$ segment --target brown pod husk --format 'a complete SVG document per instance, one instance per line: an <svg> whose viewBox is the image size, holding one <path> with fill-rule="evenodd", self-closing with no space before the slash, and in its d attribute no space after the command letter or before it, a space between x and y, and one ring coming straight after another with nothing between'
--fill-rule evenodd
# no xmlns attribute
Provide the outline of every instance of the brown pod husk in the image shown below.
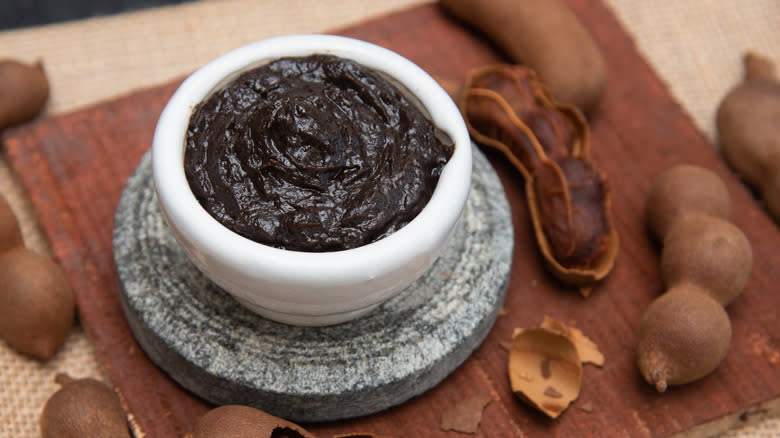
<svg viewBox="0 0 780 438"><path fill-rule="evenodd" d="M2 59L0 63L0 130L12 125L24 122L33 118L41 112L49 96L49 84L43 66L40 61L32 65L28 65L11 59Z"/></svg>
<svg viewBox="0 0 780 438"><path fill-rule="evenodd" d="M575 346L566 335L544 328L516 330L511 346L508 364L508 372L512 391L520 398L552 418L557 418L579 395L582 377L582 364Z"/></svg>
<svg viewBox="0 0 780 438"><path fill-rule="evenodd" d="M206 413L197 423L193 429L186 437L191 438L291 438L317 438L313 434L294 423L272 415L258 409L242 405L225 405L213 409Z"/></svg>
<svg viewBox="0 0 780 438"><path fill-rule="evenodd" d="M473 139L478 143L499 150L525 177L527 200L537 242L547 264L555 275L563 282L578 285L583 295L588 295L592 284L604 278L612 270L619 246L619 239L611 219L611 203L606 179L589 160L589 128L582 114L575 107L555 102L546 87L538 81L533 70L523 66L499 64L473 70L468 75L457 101Z"/></svg>

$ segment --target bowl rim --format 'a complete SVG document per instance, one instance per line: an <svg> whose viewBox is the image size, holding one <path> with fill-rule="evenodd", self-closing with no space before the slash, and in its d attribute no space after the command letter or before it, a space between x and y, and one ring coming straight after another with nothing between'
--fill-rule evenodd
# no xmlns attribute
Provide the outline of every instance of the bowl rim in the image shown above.
<svg viewBox="0 0 780 438"><path fill-rule="evenodd" d="M262 277L283 281L303 275L333 284L349 284L357 271L363 277L372 278L409 261L410 257L425 252L445 238L454 227L465 205L471 181L471 147L467 129L458 109L450 97L432 77L414 63L394 52L371 43L347 37L317 34L297 34L264 39L230 51L208 63L186 78L172 96L161 114L153 136L152 159L154 187L165 217L169 221L174 220L179 233L210 253L195 252L192 256L202 263L215 258L228 265L240 266L243 271L262 270ZM304 56L316 53L323 53L348 58L389 75L409 90L427 110L433 123L451 138L455 145L452 156L444 168L430 200L418 215L404 227L377 241L351 249L329 252L306 252L276 248L253 241L230 230L209 214L196 199L186 179L183 163L187 127L192 109L208 95L245 70L285 56Z"/></svg>

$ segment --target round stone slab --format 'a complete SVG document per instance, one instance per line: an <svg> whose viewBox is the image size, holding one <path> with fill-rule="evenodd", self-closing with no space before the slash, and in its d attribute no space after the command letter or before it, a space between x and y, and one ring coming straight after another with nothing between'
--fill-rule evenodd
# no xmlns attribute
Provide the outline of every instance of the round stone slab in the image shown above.
<svg viewBox="0 0 780 438"><path fill-rule="evenodd" d="M125 187L116 213L113 239L115 260L121 285L121 302L132 332L151 360L184 388L214 404L245 404L297 422L328 421L371 414L403 402L435 386L467 358L484 339L494 323L503 301L509 276L513 245L511 214L500 181L483 154L474 148L473 183L465 209L453 239L430 269L408 288L357 320L327 327L302 327L277 323L250 312L208 279L185 257L162 216L153 188L150 153L146 154Z"/></svg>

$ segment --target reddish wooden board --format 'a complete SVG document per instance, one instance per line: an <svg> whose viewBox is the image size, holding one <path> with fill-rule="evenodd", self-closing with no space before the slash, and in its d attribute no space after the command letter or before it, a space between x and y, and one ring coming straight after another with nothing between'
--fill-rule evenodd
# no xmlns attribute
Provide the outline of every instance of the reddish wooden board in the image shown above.
<svg viewBox="0 0 780 438"><path fill-rule="evenodd" d="M307 426L324 438L336 433L369 432L388 437L435 437L458 436L439 429L441 414L470 395L487 392L494 398L485 410L478 436L668 436L692 430L713 432L760 409L777 409L780 392L780 324L775 316L780 300L776 295L780 249L779 230L707 142L640 54L615 17L602 3L592 0L567 0L593 34L606 57L610 84L603 104L592 118L592 156L610 178L616 226L623 240L614 272L586 299L556 282L543 266L533 240L520 177L499 155L488 154L503 182L510 201L516 233L515 254L505 310L481 348L439 386L395 408L361 419ZM75 286L82 321L96 347L99 358L122 397L140 437L181 437L210 406L180 388L149 362L132 337L121 312L111 246L113 216L124 182L150 144L156 118L178 82L142 91L69 114L52 117L6 132L4 139L7 155L27 190L57 259L61 262ZM755 261L751 279L743 295L727 309L733 324L733 339L727 359L713 374L698 382L659 394L642 381L634 365L633 344L638 321L645 307L663 290L659 274L659 248L648 236L643 223L643 205L651 177L677 163L691 163L710 168L724 179L732 197L732 221L745 231L754 248ZM506 368L507 351L500 345L509 339L514 328L537 325L545 313L579 327L598 344L607 357L605 367L585 366L581 397L558 420L549 420L521 403L509 390ZM446 17L436 5L425 5L364 23L337 33L375 42L405 55L432 74L447 79L461 79L469 68L504 60L487 41ZM592 412L580 408L591 404Z"/></svg>

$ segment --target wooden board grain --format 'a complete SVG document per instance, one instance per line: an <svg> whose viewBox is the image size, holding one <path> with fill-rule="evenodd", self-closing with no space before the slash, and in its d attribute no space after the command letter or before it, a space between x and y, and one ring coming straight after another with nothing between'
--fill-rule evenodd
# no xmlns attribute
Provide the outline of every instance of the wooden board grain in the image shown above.
<svg viewBox="0 0 780 438"><path fill-rule="evenodd" d="M554 280L544 267L533 240L519 174L498 155L487 152L504 184L511 205L516 233L515 254L505 310L485 342L464 364L434 389L397 407L364 418L307 426L322 437L349 432L369 432L388 437L444 437L458 434L439 430L441 414L467 396L488 392L493 398L484 413L478 436L604 436L670 436L686 432L715 433L762 409L777 410L780 404L780 324L775 316L780 300L775 293L780 263L780 231L714 151L640 54L612 13L600 1L566 0L593 34L608 61L609 85L603 104L592 117L592 157L610 178L616 225L623 241L615 269L587 300ZM53 117L4 133L6 152L29 194L56 258L61 262L75 287L82 321L96 346L98 356L121 395L140 437L181 437L210 406L180 388L149 362L132 337L121 312L111 246L113 216L124 182L149 146L158 114L178 82L145 90L69 114ZM714 373L700 381L659 394L642 381L634 365L633 345L640 314L663 289L659 274L659 247L647 235L642 217L644 201L652 176L678 163L697 164L711 169L724 179L732 197L732 221L745 231L754 248L754 270L744 294L727 309L733 324L733 339L727 359ZM537 325L545 314L579 327L598 344L607 357L604 367L585 366L581 396L563 416L553 422L527 407L510 392L506 371L507 352L502 346L515 328ZM371 41L399 52L440 78L459 80L469 68L505 60L487 41L451 20L434 5L425 5L354 26L336 33Z"/></svg>

